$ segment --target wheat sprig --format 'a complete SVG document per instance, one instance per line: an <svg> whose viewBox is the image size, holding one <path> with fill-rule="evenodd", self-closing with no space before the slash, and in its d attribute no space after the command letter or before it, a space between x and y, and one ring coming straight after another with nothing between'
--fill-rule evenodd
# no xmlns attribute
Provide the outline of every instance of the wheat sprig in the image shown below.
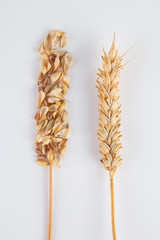
<svg viewBox="0 0 160 240"><path fill-rule="evenodd" d="M121 116L120 118L121 110L121 106L119 102L119 94L118 96L119 88L118 90L120 72L122 68L123 70L124 64L122 64L123 56L122 57L118 55L118 50L115 45L115 34L114 36L112 45L108 54L103 50L104 54L102 57L103 62L102 69L97 69L99 70L97 82L99 84L97 85L99 96L99 125L98 136L100 144L100 153L102 157L101 160L106 170L109 171L110 177L111 202L112 221L112 225L113 239L116 240L115 218L114 195L114 176L122 161L122 159L119 152L122 147L120 140L122 135L119 129L121 124Z"/></svg>
<svg viewBox="0 0 160 240"><path fill-rule="evenodd" d="M38 89L37 106L38 110L35 116L35 119L37 123L36 151L37 155L37 163L43 166L50 166L50 186L49 190L50 194L49 199L49 213L48 240L52 240L52 226L53 204L52 175L52 166L55 166L56 168L60 168L60 160L64 155L66 149L66 145L68 138L69 132L68 113L66 109L65 110L66 100L65 96L70 83L70 78L67 72L72 64L72 60L67 52L62 49L67 43L68 39L67 35L63 32L59 31L51 31L46 38L42 43L38 51L41 57L41 64L42 70L38 77Z"/></svg>

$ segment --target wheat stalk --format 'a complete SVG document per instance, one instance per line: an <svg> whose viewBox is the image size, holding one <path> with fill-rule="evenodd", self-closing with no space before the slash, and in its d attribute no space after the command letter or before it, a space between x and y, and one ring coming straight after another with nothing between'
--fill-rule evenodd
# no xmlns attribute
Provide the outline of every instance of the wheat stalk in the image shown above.
<svg viewBox="0 0 160 240"><path fill-rule="evenodd" d="M119 91L118 87L119 83L120 70L125 66L122 64L123 56L121 58L118 54L118 50L115 46L115 34L114 36L112 45L108 54L104 51L104 56L102 56L103 63L102 65L102 69L97 69L99 70L97 82L98 84L97 88L98 88L99 95L98 95L100 103L99 104L99 125L98 136L100 143L100 152L102 157L101 160L106 170L109 171L110 179L111 203L112 223L112 227L113 239L116 240L115 216L114 197L114 176L118 168L121 164L122 160L119 152L122 146L120 142L121 134L119 130L120 124L121 124L120 111L121 106L119 102L119 97L118 93Z"/></svg>
<svg viewBox="0 0 160 240"><path fill-rule="evenodd" d="M38 89L37 106L38 110L35 116L35 120L37 121L36 153L37 153L37 163L43 166L49 166L49 180L50 184L49 191L49 212L48 235L48 240L52 239L53 200L52 175L52 166L55 166L56 168L60 168L60 160L64 155L66 149L66 145L69 133L68 114L65 108L66 102L65 96L68 88L70 84L70 78L67 72L72 64L72 60L69 55L67 51L61 50L68 43L68 38L64 32L58 31L51 31L47 36L45 40L41 45L38 51L41 57L41 64L42 70L38 77Z"/></svg>

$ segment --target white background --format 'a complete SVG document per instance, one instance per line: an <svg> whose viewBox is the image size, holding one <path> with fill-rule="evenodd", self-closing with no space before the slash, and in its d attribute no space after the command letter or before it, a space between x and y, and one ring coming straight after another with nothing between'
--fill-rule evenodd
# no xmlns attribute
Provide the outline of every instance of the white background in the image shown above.
<svg viewBox="0 0 160 240"><path fill-rule="evenodd" d="M130 58L130 62L121 73L120 84L120 98L122 105L122 116L123 148L121 152L123 158L123 162L115 177L116 220L118 240L160 240L160 156L159 152L160 146L159 136L160 132L160 79L159 75L160 33L159 23L160 19L159 10L160 6L158 0L136 0L132 1L126 0L117 1L95 0L65 0L47 1L41 0L14 1L0 0L0 7L0 162L0 240L47 240L48 208L48 168L43 168L36 164L36 156L34 152L35 126L34 115L36 111L35 101L37 94L36 82L40 67L39 57L36 52L38 47L50 30L57 29L67 32L69 37L69 43L66 48L74 59L74 63L70 71L71 81L71 86L67 96L70 127L71 132L67 148L66 156L62 159L61 170L54 170L54 240L112 240L110 214L110 203L109 178L100 161L100 157L97 136L98 120L96 80L97 68L101 66L102 46L108 51L111 45L114 31L116 32L116 41L122 55L133 44L138 43L125 57L125 62Z"/></svg>

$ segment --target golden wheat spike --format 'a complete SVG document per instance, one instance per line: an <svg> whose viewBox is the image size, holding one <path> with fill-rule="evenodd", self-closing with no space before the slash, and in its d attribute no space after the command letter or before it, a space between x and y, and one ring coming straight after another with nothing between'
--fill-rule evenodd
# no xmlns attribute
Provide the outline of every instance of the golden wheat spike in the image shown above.
<svg viewBox="0 0 160 240"><path fill-rule="evenodd" d="M120 110L121 106L119 102L119 97L118 93L119 91L118 87L119 81L118 81L120 74L120 70L125 66L122 63L123 58L118 55L118 51L115 46L115 33L112 44L112 45L108 54L104 51L104 55L102 57L103 62L102 69L97 69L99 70L97 82L99 84L97 85L99 96L99 125L98 136L100 143L100 152L102 157L101 160L106 170L108 170L110 175L111 204L112 220L112 224L113 240L116 240L115 218L114 195L114 176L117 170L120 165L122 160L119 152L122 146L120 142L121 134L119 129L121 122L120 115L121 111Z"/></svg>
<svg viewBox="0 0 160 240"><path fill-rule="evenodd" d="M38 77L38 89L37 106L38 110L35 116L35 120L37 121L36 152L37 154L37 163L43 166L49 166L50 185L49 190L49 212L48 235L48 240L52 240L53 197L52 180L52 166L55 166L56 168L60 168L60 160L64 155L68 138L69 132L68 113L65 108L66 102L65 96L68 88L70 84L70 78L67 72L72 64L72 60L67 52L62 49L68 42L68 38L64 32L58 31L51 31L46 38L42 43L38 51L41 57L41 64L42 70Z"/></svg>

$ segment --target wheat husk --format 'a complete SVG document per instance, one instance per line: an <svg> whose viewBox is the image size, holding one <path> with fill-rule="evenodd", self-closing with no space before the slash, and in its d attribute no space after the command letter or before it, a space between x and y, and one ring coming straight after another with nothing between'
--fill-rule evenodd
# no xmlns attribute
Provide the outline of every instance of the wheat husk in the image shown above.
<svg viewBox="0 0 160 240"><path fill-rule="evenodd" d="M116 235L115 222L114 195L114 176L122 161L120 154L120 150L122 147L120 140L122 135L120 130L121 122L121 106L119 100L119 87L118 89L119 82L120 72L123 68L125 64L122 64L123 57L119 56L118 51L115 45L115 34L114 36L112 45L108 54L103 49L102 64L102 68L98 69L99 71L98 76L97 83L99 102L99 121L98 138L100 143L100 147L101 161L104 167L109 173L110 177L111 199L112 221L113 240L117 239Z"/></svg>
<svg viewBox="0 0 160 240"><path fill-rule="evenodd" d="M66 100L65 96L70 84L70 80L69 76L67 72L71 66L73 61L68 52L62 49L68 43L68 38L64 32L54 30L49 33L44 41L41 45L38 51L40 55L41 59L41 66L42 70L38 77L38 89L37 106L38 110L35 117L37 124L36 148L35 150L37 154L37 162L39 165L44 167L49 166L49 210L48 233L48 240L52 240L53 222L53 174L52 165L56 168L60 168L60 161L64 154L66 150L66 146L68 138L69 132L68 113L65 108L66 104Z"/></svg>

